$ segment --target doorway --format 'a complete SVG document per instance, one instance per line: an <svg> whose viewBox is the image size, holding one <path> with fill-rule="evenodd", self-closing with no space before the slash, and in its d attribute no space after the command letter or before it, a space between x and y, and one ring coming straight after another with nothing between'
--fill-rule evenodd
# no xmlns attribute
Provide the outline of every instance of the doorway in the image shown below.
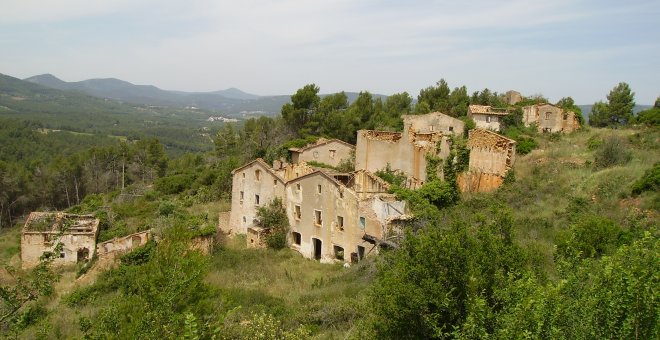
<svg viewBox="0 0 660 340"><path fill-rule="evenodd" d="M320 239L312 238L313 244L313 253L314 259L319 260L321 259L322 247L322 242Z"/></svg>

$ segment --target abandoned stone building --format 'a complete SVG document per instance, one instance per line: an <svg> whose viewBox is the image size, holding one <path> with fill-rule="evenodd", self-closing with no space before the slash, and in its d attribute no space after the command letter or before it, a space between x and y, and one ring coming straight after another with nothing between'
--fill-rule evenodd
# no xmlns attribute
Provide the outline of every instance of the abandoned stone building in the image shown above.
<svg viewBox="0 0 660 340"><path fill-rule="evenodd" d="M291 248L300 252L304 257L317 259L324 262L337 261L351 262L357 261L367 255L378 252L378 245L387 244L387 236L397 234L392 229L400 217L404 216L405 204L395 200L393 195L386 193L390 185L364 169L348 173L339 173L326 169L314 169L303 162L296 164L287 164L282 161L276 161L271 169L262 159L257 159L233 171L232 206L228 223L221 223L221 230L230 235L239 234L246 234L248 247L262 247L268 231L258 226L257 209L276 198L281 198L286 208L291 230L289 241Z"/></svg>
<svg viewBox="0 0 660 340"><path fill-rule="evenodd" d="M515 159L515 141L491 131L483 129L474 129L469 132L468 145L470 152L468 171L458 175L459 188L464 192L484 192L491 191L497 188L502 184L507 173L513 166Z"/></svg>
<svg viewBox="0 0 660 340"><path fill-rule="evenodd" d="M349 160L355 150L355 146L337 139L329 139L320 138L314 143L301 148L289 148L292 163L308 162L313 161L337 167L342 161Z"/></svg>
<svg viewBox="0 0 660 340"><path fill-rule="evenodd" d="M474 120L476 127L495 131L501 131L503 117L510 113L506 109L502 109L492 108L491 106L477 105L469 105L467 116Z"/></svg>
<svg viewBox="0 0 660 340"><path fill-rule="evenodd" d="M59 254L55 254L54 265L74 264L88 261L93 255L96 249L96 240L98 233L99 220L91 215L77 215L58 212L32 212L28 217L23 228L21 238L21 259L23 268L30 268L36 266L45 252L53 252L58 243L62 243L62 248Z"/></svg>
<svg viewBox="0 0 660 340"><path fill-rule="evenodd" d="M571 132L579 128L580 124L579 121L574 112L570 111L565 111L561 108L551 104L546 103L544 104L537 104L523 107L523 123L527 126L534 124L536 124L539 132L548 132L552 133L557 132Z"/></svg>
<svg viewBox="0 0 660 340"><path fill-rule="evenodd" d="M411 216L406 215L406 204L388 193L389 184L372 173L387 168L404 172L408 178L407 187L416 189L426 181L427 154L445 159L450 153L453 135L463 135L464 122L437 112L427 115L403 116L404 132L358 130L358 142L355 153L357 170L349 173L340 173L332 170L311 167L303 161L289 163L279 159L270 166L259 158L233 170L232 205L228 218L224 214L219 217L219 228L229 235L246 234L248 247L262 247L268 231L258 226L257 209L280 197L285 206L290 228L289 245L305 257L327 262L339 261L353 262L378 251L379 246L394 246L389 240L400 235L400 225ZM489 191L501 185L515 158L515 141L485 129L476 129L469 132L468 145L470 151L469 170L458 177L462 191Z"/></svg>
<svg viewBox="0 0 660 340"><path fill-rule="evenodd" d="M519 102L522 101L523 97L522 97L521 93L518 92L513 90L510 90L505 93L505 100L508 105L514 105Z"/></svg>
<svg viewBox="0 0 660 340"><path fill-rule="evenodd" d="M426 181L427 153L445 159L451 151L451 135L462 136L464 129L464 124L461 120L436 112L424 115L406 115L402 116L404 123L404 131L400 132L365 130L358 130L355 165L357 169L364 169L370 172L374 172L384 169L389 166L391 170L400 171L408 175L407 186L411 188L417 188Z"/></svg>

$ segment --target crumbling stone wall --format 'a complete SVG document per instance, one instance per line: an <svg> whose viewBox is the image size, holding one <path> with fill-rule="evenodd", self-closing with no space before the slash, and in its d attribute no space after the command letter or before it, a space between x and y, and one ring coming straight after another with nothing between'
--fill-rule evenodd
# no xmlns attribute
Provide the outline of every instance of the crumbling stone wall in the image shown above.
<svg viewBox="0 0 660 340"><path fill-rule="evenodd" d="M97 256L106 256L110 254L124 253L132 250L136 248L145 245L149 241L151 232L148 230L109 240L98 244L97 247Z"/></svg>
<svg viewBox="0 0 660 340"><path fill-rule="evenodd" d="M440 132L446 135L448 134L463 135L464 131L464 122L458 119L439 112L433 112L422 115L403 115L402 118L404 122L404 131L409 130L415 132L429 133L430 132Z"/></svg>
<svg viewBox="0 0 660 340"><path fill-rule="evenodd" d="M61 252L57 254L53 264L57 266L87 261L91 258L96 250L96 240L98 233L99 220L92 215L77 215L58 212L32 212L27 218L21 234L21 264L24 269L36 266L44 252L53 252L58 242L63 244Z"/></svg>
<svg viewBox="0 0 660 340"><path fill-rule="evenodd" d="M534 105L523 107L523 121L526 126L536 124L539 132L547 132L551 133L558 132L571 132L579 128L579 122L573 111L565 111L558 107L551 104L541 104L539 105Z"/></svg>
<svg viewBox="0 0 660 340"><path fill-rule="evenodd" d="M515 160L515 141L488 130L480 129L475 129L469 132L468 147L470 151L469 168L467 172L459 175L458 180L459 186L463 192L479 192L490 191L500 186L507 173L512 167Z"/></svg>
<svg viewBox="0 0 660 340"><path fill-rule="evenodd" d="M315 144L309 145L299 149L295 148L290 148L292 162L296 163L314 161L334 166L338 166L343 160L351 157L351 153L355 150L354 146L336 139L329 140L321 138Z"/></svg>

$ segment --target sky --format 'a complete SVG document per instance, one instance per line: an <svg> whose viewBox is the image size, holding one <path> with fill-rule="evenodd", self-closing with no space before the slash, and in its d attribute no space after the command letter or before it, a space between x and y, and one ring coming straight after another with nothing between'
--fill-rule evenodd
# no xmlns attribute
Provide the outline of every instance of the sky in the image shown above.
<svg viewBox="0 0 660 340"><path fill-rule="evenodd" d="M351 0L185 0L0 0L0 73L22 78L48 72L66 81L77 81L93 78L117 78L136 84L154 85L163 89L187 91L213 91L233 87L259 95L291 94L306 84L315 83L323 93L364 90L387 95L406 91L414 97L423 89L444 78L452 88L465 85L471 93L486 88L502 93L512 89L528 95L542 94L553 102L570 95L579 104L590 104L605 99L610 90L620 82L628 82L638 104L653 104L660 92L660 0L510 0L435 1Z"/></svg>

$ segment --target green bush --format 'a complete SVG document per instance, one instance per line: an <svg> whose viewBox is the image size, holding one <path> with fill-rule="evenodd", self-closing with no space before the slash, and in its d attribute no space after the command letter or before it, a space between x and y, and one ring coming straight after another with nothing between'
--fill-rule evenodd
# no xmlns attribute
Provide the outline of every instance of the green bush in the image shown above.
<svg viewBox="0 0 660 340"><path fill-rule="evenodd" d="M534 138L528 137L519 137L517 140L516 149L516 153L522 155L524 155L530 153L530 152L538 147L538 143Z"/></svg>
<svg viewBox="0 0 660 340"><path fill-rule="evenodd" d="M195 176L191 174L178 174L174 175L168 176L157 179L154 183L155 188L159 191L165 194L176 194L182 192L187 189L191 188L195 180Z"/></svg>
<svg viewBox="0 0 660 340"><path fill-rule="evenodd" d="M638 195L646 191L653 191L657 192L660 191L660 163L656 163L653 167L645 172L642 177L635 181L632 186L632 195Z"/></svg>
<svg viewBox="0 0 660 340"><path fill-rule="evenodd" d="M613 135L604 140L603 144L595 151L595 168L605 168L617 165L622 165L627 163L632 159L632 155L625 143L620 137Z"/></svg>

